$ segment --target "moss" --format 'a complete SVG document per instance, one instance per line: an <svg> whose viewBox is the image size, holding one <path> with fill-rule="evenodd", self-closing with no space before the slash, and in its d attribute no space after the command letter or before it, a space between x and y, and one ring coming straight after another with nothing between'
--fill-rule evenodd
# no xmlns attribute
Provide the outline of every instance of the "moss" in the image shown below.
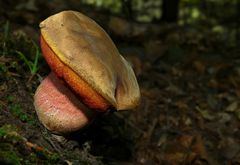
<svg viewBox="0 0 240 165"><path fill-rule="evenodd" d="M27 158L27 159L24 160L24 164L29 165L36 163L38 158L37 157L35 153L30 153Z"/></svg>
<svg viewBox="0 0 240 165"><path fill-rule="evenodd" d="M35 125L36 123L35 119L31 116L29 115L25 112L24 111L20 105L20 104L15 103L16 98L15 100L14 96L10 95L8 95L7 97L6 95L6 100L8 104L10 112L11 112L11 114L19 119L23 122L27 122L30 125Z"/></svg>
<svg viewBox="0 0 240 165"><path fill-rule="evenodd" d="M22 141L22 139L20 135L18 133L18 129L13 125L5 124L7 125L2 125L4 126L0 127L0 139L4 141L4 142L8 142L15 143L19 141Z"/></svg>
<svg viewBox="0 0 240 165"><path fill-rule="evenodd" d="M32 150L35 154L37 158L42 160L46 164L50 163L50 164L58 162L60 159L60 158L59 154L55 153L52 153L48 151L49 150L43 148L42 150L38 150L32 149Z"/></svg>
<svg viewBox="0 0 240 165"><path fill-rule="evenodd" d="M4 137L6 134L6 130L5 129L1 127L0 130L0 137Z"/></svg>
<svg viewBox="0 0 240 165"><path fill-rule="evenodd" d="M59 154L50 152L46 149L37 145L33 144L33 147L30 147L26 144L29 143L26 138L22 136L19 129L18 129L13 125L7 125L7 124L0 127L0 164L11 164L15 165L22 164L34 164L38 163L43 164L56 164L60 161L60 157Z"/></svg>
<svg viewBox="0 0 240 165"><path fill-rule="evenodd" d="M7 164L20 165L22 160L22 158L20 158L12 145L8 143L1 143L0 146L1 150L0 151L0 163L3 164Z"/></svg>

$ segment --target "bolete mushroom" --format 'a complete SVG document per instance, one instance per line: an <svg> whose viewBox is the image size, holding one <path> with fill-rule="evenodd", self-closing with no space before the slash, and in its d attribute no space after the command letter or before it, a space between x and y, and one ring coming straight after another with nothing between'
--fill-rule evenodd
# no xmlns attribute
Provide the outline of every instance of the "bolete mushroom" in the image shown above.
<svg viewBox="0 0 240 165"><path fill-rule="evenodd" d="M41 34L40 38L40 42L43 55L53 72L43 80L37 90L34 97L34 105L39 119L45 127L54 133L59 134L63 134L79 130L90 122L97 112L94 111L104 112L109 109L124 110L133 109L138 105L140 98L140 93L138 84L134 73L129 63L121 56L113 42L104 30L93 20L79 12L73 11L63 11L48 18L40 23Z"/></svg>

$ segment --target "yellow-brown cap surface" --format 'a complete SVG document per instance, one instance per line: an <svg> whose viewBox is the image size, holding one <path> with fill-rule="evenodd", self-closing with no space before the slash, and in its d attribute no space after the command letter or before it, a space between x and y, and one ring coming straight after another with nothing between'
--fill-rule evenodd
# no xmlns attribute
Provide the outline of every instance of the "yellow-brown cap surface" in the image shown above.
<svg viewBox="0 0 240 165"><path fill-rule="evenodd" d="M64 11L49 17L40 24L41 34L48 45L54 52L62 62L70 68L108 101L118 110L133 109L138 105L140 98L140 93L138 84L136 78L132 69L128 62L121 56L116 47L110 38L102 28L98 24L88 17L78 12L72 11Z"/></svg>

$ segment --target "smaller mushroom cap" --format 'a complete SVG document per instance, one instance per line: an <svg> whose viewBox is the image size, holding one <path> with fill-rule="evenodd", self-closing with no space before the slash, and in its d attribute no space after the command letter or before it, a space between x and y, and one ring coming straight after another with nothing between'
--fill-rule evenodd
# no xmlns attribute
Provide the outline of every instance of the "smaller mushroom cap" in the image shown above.
<svg viewBox="0 0 240 165"><path fill-rule="evenodd" d="M73 11L64 11L47 18L47 19L40 23L41 33L44 39L52 50L53 50L60 60L69 67L106 99L118 110L133 109L138 105L140 98L140 93L138 84L134 73L129 63L121 56L113 42L104 30L93 20L79 12Z"/></svg>

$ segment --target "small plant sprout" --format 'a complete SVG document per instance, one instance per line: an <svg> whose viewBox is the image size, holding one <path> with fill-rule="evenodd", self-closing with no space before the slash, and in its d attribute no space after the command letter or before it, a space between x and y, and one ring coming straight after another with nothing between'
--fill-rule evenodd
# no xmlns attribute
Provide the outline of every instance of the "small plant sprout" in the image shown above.
<svg viewBox="0 0 240 165"><path fill-rule="evenodd" d="M38 63L40 53L39 48L34 41L33 44L35 51L35 57L33 62L26 57L26 55L19 51L16 51L16 52L28 67L30 71L31 74L30 81L32 78L37 72L39 68Z"/></svg>
<svg viewBox="0 0 240 165"><path fill-rule="evenodd" d="M2 46L3 50L2 54L5 55L6 55L8 51L7 46L7 44L9 40L9 21L7 21L4 26L4 41Z"/></svg>

